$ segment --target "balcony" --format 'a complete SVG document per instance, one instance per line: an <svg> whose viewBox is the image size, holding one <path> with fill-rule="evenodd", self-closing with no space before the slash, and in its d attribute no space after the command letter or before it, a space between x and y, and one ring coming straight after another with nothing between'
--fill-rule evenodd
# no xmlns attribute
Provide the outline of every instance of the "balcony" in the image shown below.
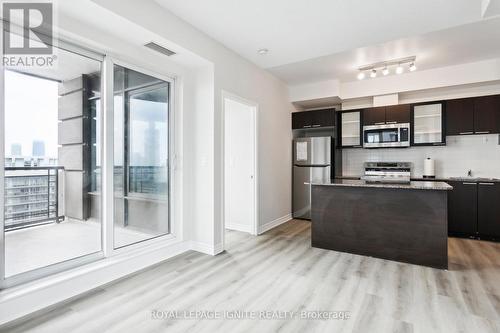
<svg viewBox="0 0 500 333"><path fill-rule="evenodd" d="M75 189L67 186L66 181L69 172L59 165L49 167L5 167L5 239L6 277L11 276L101 251L101 230L99 202L100 198L99 192L89 192L82 194L82 188L77 189L78 194L72 193ZM114 233L115 245L135 243L152 237L151 231L137 226L132 226L117 222L114 227ZM83 208L88 212L82 217L75 217L75 213L66 213L67 206ZM138 177L136 171L135 182L136 186L147 188L149 176L145 175ZM123 197L116 196L116 203L122 202ZM80 198L77 203L75 198Z"/></svg>
<svg viewBox="0 0 500 333"><path fill-rule="evenodd" d="M5 167L5 207L4 215L5 225L5 231L9 231L47 223L59 222L65 220L59 202L59 173L64 171L64 167Z"/></svg>

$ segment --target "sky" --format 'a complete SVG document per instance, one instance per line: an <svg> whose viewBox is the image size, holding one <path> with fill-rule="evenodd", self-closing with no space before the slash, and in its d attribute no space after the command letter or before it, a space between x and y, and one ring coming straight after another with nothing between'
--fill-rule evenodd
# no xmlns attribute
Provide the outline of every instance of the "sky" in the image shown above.
<svg viewBox="0 0 500 333"><path fill-rule="evenodd" d="M18 143L22 145L22 155L27 156L31 156L32 150L32 142L35 140L40 140L45 142L45 152L48 157L57 157L58 119L58 83L56 82L37 78L10 71L5 71L5 152L7 156L11 154L11 144Z"/></svg>
<svg viewBox="0 0 500 333"><path fill-rule="evenodd" d="M10 157L12 144L22 144L22 156L31 156L33 140L45 141L46 156L58 158L58 82L38 78L5 70L5 154ZM166 165L168 156L168 125L167 115L168 105L164 103L131 98L130 161L131 165ZM115 96L115 152L115 165L123 165L123 102L121 96ZM100 118L100 107L98 103L97 112ZM102 143L98 139L97 147ZM100 157L96 163L100 166ZM99 123L96 131L100 132ZM100 151L98 147L97 151L99 157Z"/></svg>

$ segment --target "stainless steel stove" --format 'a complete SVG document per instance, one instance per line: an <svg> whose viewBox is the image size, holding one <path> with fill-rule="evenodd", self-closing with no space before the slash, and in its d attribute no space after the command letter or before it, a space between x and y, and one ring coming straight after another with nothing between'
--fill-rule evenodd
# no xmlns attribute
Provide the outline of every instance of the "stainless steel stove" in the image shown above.
<svg viewBox="0 0 500 333"><path fill-rule="evenodd" d="M409 183L411 178L411 162L364 162L364 176L360 177L364 180L368 182L397 183Z"/></svg>

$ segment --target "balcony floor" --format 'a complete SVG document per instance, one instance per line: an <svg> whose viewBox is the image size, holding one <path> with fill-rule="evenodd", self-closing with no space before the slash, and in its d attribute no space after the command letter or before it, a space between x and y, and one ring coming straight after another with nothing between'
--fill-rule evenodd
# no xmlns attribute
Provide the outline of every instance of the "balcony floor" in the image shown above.
<svg viewBox="0 0 500 333"><path fill-rule="evenodd" d="M97 222L67 219L57 225L56 223L5 232L6 263L5 268L7 277L32 270L97 252L101 250L101 224ZM147 239L152 237L152 235L127 228L119 227L115 227L115 244L130 244Z"/></svg>

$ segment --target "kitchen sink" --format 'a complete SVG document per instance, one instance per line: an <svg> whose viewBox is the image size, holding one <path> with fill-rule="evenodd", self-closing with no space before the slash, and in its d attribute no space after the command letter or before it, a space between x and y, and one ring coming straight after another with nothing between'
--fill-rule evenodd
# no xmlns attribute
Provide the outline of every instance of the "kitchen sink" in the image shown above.
<svg viewBox="0 0 500 333"><path fill-rule="evenodd" d="M448 178L451 180L466 181L500 181L500 179L496 178L491 178L477 177L473 177L465 176L463 177L452 177Z"/></svg>

